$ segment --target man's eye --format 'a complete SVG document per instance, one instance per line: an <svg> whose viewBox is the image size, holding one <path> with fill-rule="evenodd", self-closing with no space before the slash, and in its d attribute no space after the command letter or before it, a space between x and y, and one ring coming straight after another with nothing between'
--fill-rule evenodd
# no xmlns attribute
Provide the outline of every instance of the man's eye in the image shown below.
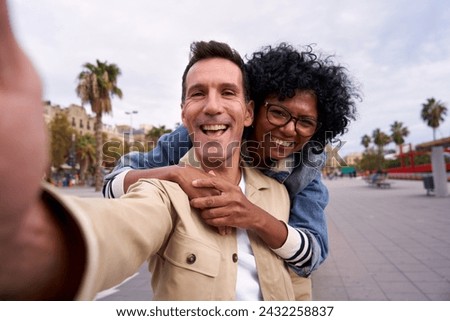
<svg viewBox="0 0 450 321"><path fill-rule="evenodd" d="M225 90L223 93L223 95L228 96L235 96L236 94L234 91L230 90Z"/></svg>

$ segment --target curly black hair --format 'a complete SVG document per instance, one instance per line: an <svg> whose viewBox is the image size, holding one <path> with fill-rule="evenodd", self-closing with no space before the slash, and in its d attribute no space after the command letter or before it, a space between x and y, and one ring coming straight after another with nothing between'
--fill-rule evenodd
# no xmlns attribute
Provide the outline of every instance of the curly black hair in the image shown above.
<svg viewBox="0 0 450 321"><path fill-rule="evenodd" d="M255 115L268 97L274 95L281 101L291 98L296 95L296 90L312 91L317 99L318 116L321 126L306 145L316 153L322 153L326 145L334 141L336 136L344 134L351 120L356 120L356 101L361 99L358 88L347 74L347 69L333 61L333 56L322 57L318 54L314 53L311 45L306 46L302 52L297 50L291 45L284 42L275 47L269 46L264 47L250 56L246 64L246 69L250 83L250 95L255 103Z"/></svg>

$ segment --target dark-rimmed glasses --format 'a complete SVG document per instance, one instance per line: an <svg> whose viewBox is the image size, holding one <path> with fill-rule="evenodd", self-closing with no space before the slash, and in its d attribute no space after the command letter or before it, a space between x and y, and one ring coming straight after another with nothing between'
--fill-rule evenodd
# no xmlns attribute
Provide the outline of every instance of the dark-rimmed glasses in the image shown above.
<svg viewBox="0 0 450 321"><path fill-rule="evenodd" d="M277 104L273 103L265 102L266 112L266 116L269 123L273 125L278 127L282 127L289 123L292 120L294 120L294 124L297 134L303 137L310 137L314 135L314 134L321 125L315 118L306 116L294 117L284 106Z"/></svg>

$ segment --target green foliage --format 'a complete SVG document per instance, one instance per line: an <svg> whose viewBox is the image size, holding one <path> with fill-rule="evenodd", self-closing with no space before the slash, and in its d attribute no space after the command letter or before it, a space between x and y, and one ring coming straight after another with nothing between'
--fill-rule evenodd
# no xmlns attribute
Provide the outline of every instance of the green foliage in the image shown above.
<svg viewBox="0 0 450 321"><path fill-rule="evenodd" d="M57 113L53 119L49 124L50 140L50 151L51 163L53 167L58 168L66 162L70 152L70 148L72 147L72 136L75 135L74 131L69 122L65 113Z"/></svg>
<svg viewBox="0 0 450 321"><path fill-rule="evenodd" d="M406 141L403 139L409 135L409 131L407 127L403 126L402 122L395 121L391 126L391 138L393 142L397 145L402 145Z"/></svg>
<svg viewBox="0 0 450 321"><path fill-rule="evenodd" d="M396 168L401 166L401 162L400 159L389 159L384 161L384 168L387 169L392 168Z"/></svg>
<svg viewBox="0 0 450 321"><path fill-rule="evenodd" d="M370 136L366 134L367 135L362 136L361 140L361 144L363 145L366 150L367 150L370 145L370 144L372 141L371 137Z"/></svg>
<svg viewBox="0 0 450 321"><path fill-rule="evenodd" d="M415 155L414 159L415 165L430 164L431 162L431 158L430 154L423 154L419 155Z"/></svg>
<svg viewBox="0 0 450 321"><path fill-rule="evenodd" d="M84 70L78 75L78 84L76 90L77 95L81 98L82 104L89 103L93 112L96 114L95 129L95 139L97 143L96 148L95 185L95 190L99 191L103 185L102 164L103 166L102 155L103 142L102 135L102 114L112 112L112 107L111 98L115 96L122 98L123 94L121 90L117 85L117 80L121 72L119 68L116 64L110 64L96 60L96 64L86 63L83 66Z"/></svg>
<svg viewBox="0 0 450 321"><path fill-rule="evenodd" d="M165 127L165 125L161 125L163 126L155 127L154 127L150 130L149 130L145 136L148 140L155 142L164 134L172 132L172 130Z"/></svg>
<svg viewBox="0 0 450 321"><path fill-rule="evenodd" d="M99 114L110 113L112 110L111 98L115 96L122 98L123 94L121 90L117 85L118 76L121 75L121 69L115 64L110 64L96 60L96 64L86 63L83 66L84 70L78 75L78 84L76 89L77 95L82 99L82 104L89 103L94 113Z"/></svg>
<svg viewBox="0 0 450 321"><path fill-rule="evenodd" d="M376 171L384 168L384 165L385 161L384 156L379 154L380 153L375 153L372 151L368 151L370 152L365 152L360 160L358 160L357 165L358 169L364 171Z"/></svg>
<svg viewBox="0 0 450 321"><path fill-rule="evenodd" d="M427 125L433 129L433 140L436 140L436 130L444 120L447 113L447 108L445 104L438 100L435 100L435 98L428 98L426 103L422 104L421 117Z"/></svg>

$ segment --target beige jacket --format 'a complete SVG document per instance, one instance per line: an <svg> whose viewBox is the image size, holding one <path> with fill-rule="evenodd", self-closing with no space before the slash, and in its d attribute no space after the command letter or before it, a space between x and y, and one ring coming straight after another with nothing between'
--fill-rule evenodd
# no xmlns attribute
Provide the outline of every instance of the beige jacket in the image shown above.
<svg viewBox="0 0 450 321"><path fill-rule="evenodd" d="M155 300L234 300L235 295L237 268L237 245L235 233L225 236L219 235L216 230L203 222L196 211L190 207L188 198L178 185L173 182L144 179L133 185L121 199L70 198L62 196L49 189L48 191L56 201L63 205L80 227L87 247L87 260L84 277L77 298L82 300L93 299L97 292L115 285L136 272L144 261L149 260L149 268L152 273L152 284ZM284 261L272 252L258 236L249 231L249 237L255 257L261 289L264 300L294 300L293 286ZM247 198L282 221L287 221L289 213L289 198L284 186L251 168L244 168Z"/></svg>

